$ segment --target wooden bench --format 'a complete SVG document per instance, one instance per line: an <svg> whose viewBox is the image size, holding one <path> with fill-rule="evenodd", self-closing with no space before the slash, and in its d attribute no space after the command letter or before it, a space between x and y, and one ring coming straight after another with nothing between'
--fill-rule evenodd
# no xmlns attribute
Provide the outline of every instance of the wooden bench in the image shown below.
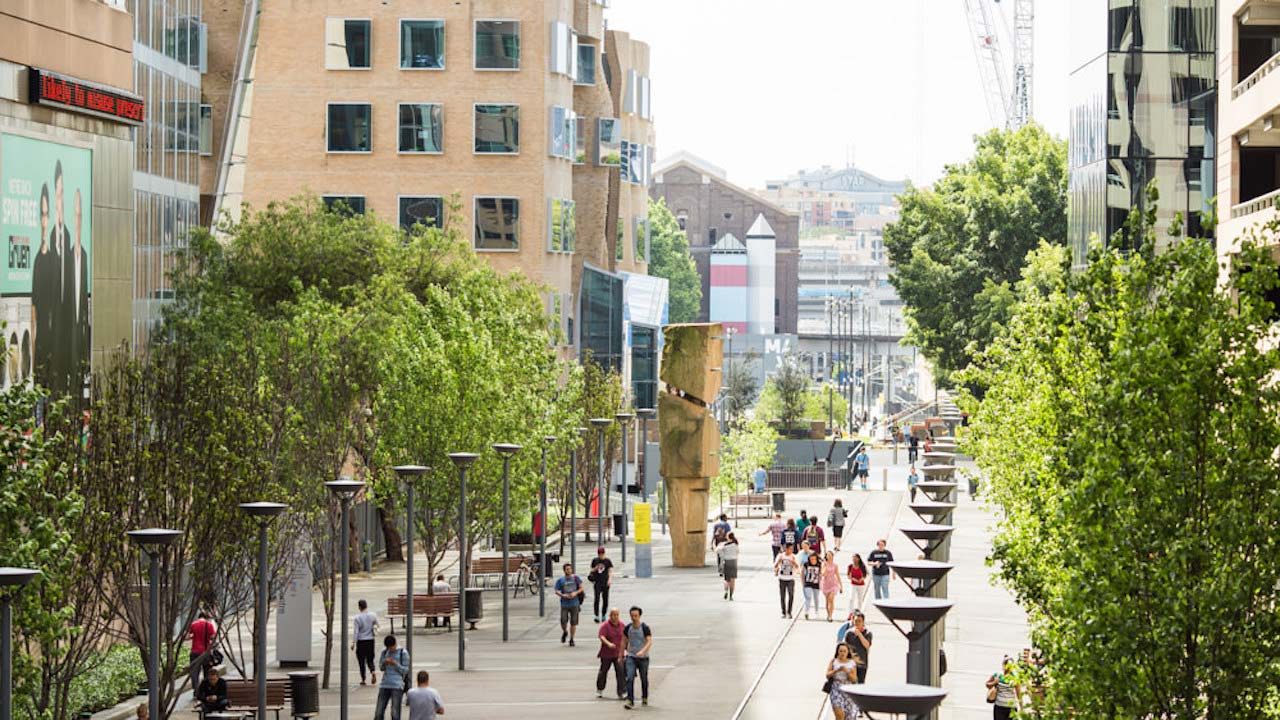
<svg viewBox="0 0 1280 720"><path fill-rule="evenodd" d="M413 601L413 616L423 618L425 628L428 619L443 618L445 627L452 632L451 618L458 608L458 595L453 593L429 595L415 593ZM388 598L386 615L391 620L391 633L395 633L395 621L398 617L406 628L412 628L412 619L407 617L407 596L403 594Z"/></svg>
<svg viewBox="0 0 1280 720"><path fill-rule="evenodd" d="M469 571L469 583L472 588L479 588L487 590L501 589L501 581L504 571L502 556L473 558ZM531 559L521 555L512 555L508 559L505 571L509 578L508 587L512 589L516 588L529 570ZM457 586L456 578L454 585Z"/></svg>
<svg viewBox="0 0 1280 720"><path fill-rule="evenodd" d="M227 686L228 712L249 713L257 711L257 684L255 679L224 679ZM274 713L276 720L279 720L280 713L291 698L291 684L288 678L266 678L267 711ZM202 706L198 701L194 706L202 719L206 715Z"/></svg>
<svg viewBox="0 0 1280 720"><path fill-rule="evenodd" d="M763 511L764 517L768 517L770 509L770 496L767 494L749 493L731 496L729 503L731 507L738 508L746 507L747 511L747 518L752 517L752 510L758 508Z"/></svg>
<svg viewBox="0 0 1280 720"><path fill-rule="evenodd" d="M583 533L587 540L591 541L591 536L597 532L598 529L599 517L587 517L585 518L576 518L571 522L569 518L565 518L564 523L561 527L561 532L569 531L576 533ZM613 525L612 518L605 518L604 527L604 540L608 540L613 534ZM600 542L599 538L594 542Z"/></svg>

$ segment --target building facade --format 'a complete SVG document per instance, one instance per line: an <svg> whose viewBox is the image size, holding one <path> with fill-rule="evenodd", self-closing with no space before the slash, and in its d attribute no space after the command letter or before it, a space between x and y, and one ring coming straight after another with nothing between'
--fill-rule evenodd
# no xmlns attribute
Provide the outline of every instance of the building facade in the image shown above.
<svg viewBox="0 0 1280 720"><path fill-rule="evenodd" d="M1276 218L1275 201L1280 195L1280 124L1275 122L1280 109L1280 73L1274 72L1280 65L1280 6L1246 0L1221 0L1219 11L1219 125L1220 129L1218 174L1219 202L1218 248L1224 258L1238 249L1240 240L1253 226Z"/></svg>
<svg viewBox="0 0 1280 720"><path fill-rule="evenodd" d="M853 233L859 231L860 220L877 217L896 218L898 210L897 196L906 190L906 182L885 180L853 166L836 169L826 166L816 170L803 170L783 180L768 181L764 190L758 193L763 197L789 210L800 213L801 231L818 228L831 228Z"/></svg>
<svg viewBox="0 0 1280 720"><path fill-rule="evenodd" d="M1130 243L1123 230L1129 211L1147 207L1147 186L1154 181L1159 191L1157 237L1164 240L1176 215L1183 219L1183 234L1202 236L1213 231L1203 223L1215 194L1215 157L1217 150L1216 0L1080 0L1071 4L1068 238L1076 268L1085 265L1090 241Z"/></svg>
<svg viewBox="0 0 1280 720"><path fill-rule="evenodd" d="M0 282L0 314L7 353L2 376L3 387L35 381L56 393L81 397L87 390L88 371L110 351L131 340L134 130L146 121L150 108L133 91L133 21L124 3L95 0L46 0L0 3L0 139L0 234L7 244L7 270Z"/></svg>
<svg viewBox="0 0 1280 720"><path fill-rule="evenodd" d="M800 213L788 210L728 181L724 171L708 162L686 152L661 161L655 170L651 196L664 199L689 239L690 251L702 281L702 303L699 319L705 322L710 316L712 250L724 235L730 234L745 240L758 217L762 216L775 235L775 271L773 322L772 334L795 334L797 325L798 249L800 230Z"/></svg>

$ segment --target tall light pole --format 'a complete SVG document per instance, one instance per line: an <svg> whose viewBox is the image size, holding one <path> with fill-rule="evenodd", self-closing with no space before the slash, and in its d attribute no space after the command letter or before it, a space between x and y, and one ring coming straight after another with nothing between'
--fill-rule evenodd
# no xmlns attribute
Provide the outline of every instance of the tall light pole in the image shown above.
<svg viewBox="0 0 1280 720"><path fill-rule="evenodd" d="M266 720L267 707L266 688L266 630L268 607L268 527L271 521L286 509L287 505L271 502L242 503L239 507L257 523L259 539L258 558L258 580L255 631L255 648L254 671L257 693L257 720Z"/></svg>
<svg viewBox="0 0 1280 720"><path fill-rule="evenodd" d="M601 545L605 544L604 538L605 494L605 431L614 421L610 418L592 418L589 422L591 426L597 429L598 449L597 505L598 525L597 539Z"/></svg>
<svg viewBox="0 0 1280 720"><path fill-rule="evenodd" d="M521 445L506 443L498 443L491 447L501 455L503 464L502 487L503 547L503 571L501 575L502 607L502 642L507 642L509 638L508 575L507 571L509 560L510 530L509 487L509 474L511 457L521 449Z"/></svg>
<svg viewBox="0 0 1280 720"><path fill-rule="evenodd" d="M622 520L620 537L622 562L626 562L626 539L628 526L627 513L627 503L629 491L627 472L629 449L627 432L629 423L633 420L634 414L630 412L618 412L615 417L621 429L621 441L622 453L621 474Z"/></svg>
<svg viewBox="0 0 1280 720"><path fill-rule="evenodd" d="M465 669L465 638L466 620L467 558L468 552L466 506L466 480L467 470L478 458L477 454L461 452L448 454L459 471L460 492L459 497L458 543L459 551L459 589L458 658L458 667L460 671Z"/></svg>
<svg viewBox="0 0 1280 720"><path fill-rule="evenodd" d="M159 677L160 633L160 576L159 559L164 550L183 534L179 531L160 528L151 528L140 530L128 531L127 536L142 548L149 558L148 673L148 706L151 717L160 718Z"/></svg>
<svg viewBox="0 0 1280 720"><path fill-rule="evenodd" d="M325 486L338 498L341 508L340 548L341 576L341 592L340 701L339 716L340 720L349 720L349 654L346 650L350 644L349 591L350 542L349 531L349 515L351 503L355 495L366 486L364 482L348 478L326 482Z"/></svg>
<svg viewBox="0 0 1280 720"><path fill-rule="evenodd" d="M640 474L638 479L642 490L642 497L644 502L648 502L647 481L647 441L648 435L647 430L648 422L656 417L657 411L653 408L641 408L636 410L636 415L640 420L641 425L640 438Z"/></svg>
<svg viewBox="0 0 1280 720"><path fill-rule="evenodd" d="M412 666L414 661L413 648L414 582L414 554L415 550L414 539L415 512L414 501L415 483L423 475L431 470L428 466L408 464L393 467L406 493L406 630L405 634L406 650L409 657L409 676L412 677Z"/></svg>
<svg viewBox="0 0 1280 720"><path fill-rule="evenodd" d="M0 567L0 720L12 720L12 602L15 595L34 578L39 575L40 571L22 568Z"/></svg>
<svg viewBox="0 0 1280 720"><path fill-rule="evenodd" d="M545 590L548 573L547 571L548 565L546 553L548 487L547 466L547 455L549 447L555 443L557 437L549 435L543 438L544 442L541 455L541 477L539 492L540 531L539 535L540 549L539 561L541 565L539 576L539 617L545 617Z"/></svg>
<svg viewBox="0 0 1280 720"><path fill-rule="evenodd" d="M577 465L577 451L575 448L570 455L570 468L569 493L571 537L570 541L571 551L571 563L577 569L576 556L576 534L577 530L576 515ZM580 438L585 439L589 433L589 429L585 427L578 427L577 431Z"/></svg>

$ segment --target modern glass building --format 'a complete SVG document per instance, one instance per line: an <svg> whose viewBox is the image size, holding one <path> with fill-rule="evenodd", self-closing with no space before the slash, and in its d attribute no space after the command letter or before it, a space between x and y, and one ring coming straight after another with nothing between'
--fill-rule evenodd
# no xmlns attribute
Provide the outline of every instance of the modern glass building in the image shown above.
<svg viewBox="0 0 1280 720"><path fill-rule="evenodd" d="M1146 209L1146 187L1154 180L1159 191L1157 235L1164 238L1175 216L1184 219L1184 235L1203 235L1213 232L1201 224L1215 193L1216 79L1216 0L1073 0L1071 4L1070 82L1071 102L1069 165L1069 239L1076 268L1085 265L1090 241L1129 243L1123 233L1125 220L1132 208Z"/></svg>
<svg viewBox="0 0 1280 720"><path fill-rule="evenodd" d="M206 63L206 33L202 18L202 0L128 0L134 23L134 92L143 97L149 110L142 126L136 129L134 179L136 205L134 241L133 345L143 346L160 320L163 305L173 297L169 275L175 264L176 251L185 245L190 231L199 224L198 160L203 140L207 146L207 127L202 128L201 75Z"/></svg>

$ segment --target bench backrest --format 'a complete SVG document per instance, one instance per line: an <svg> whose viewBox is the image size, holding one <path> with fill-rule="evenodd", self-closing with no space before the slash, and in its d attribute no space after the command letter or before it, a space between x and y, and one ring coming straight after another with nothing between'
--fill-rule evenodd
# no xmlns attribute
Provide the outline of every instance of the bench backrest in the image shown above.
<svg viewBox="0 0 1280 720"><path fill-rule="evenodd" d="M451 611L457 608L458 599L455 593L432 595L414 594L414 612L416 616L433 612L439 612L446 609ZM407 612L407 598L403 595L388 597L388 615L404 616Z"/></svg>
<svg viewBox="0 0 1280 720"><path fill-rule="evenodd" d="M227 680L228 700L230 705L236 707L256 707L257 699L257 690L256 681L251 679ZM290 680L281 678L267 678L267 706L283 706L290 697L291 693Z"/></svg>
<svg viewBox="0 0 1280 720"><path fill-rule="evenodd" d="M477 558L472 561L471 570L471 574L485 574L501 572L503 567L502 557L485 557L483 558ZM510 572L518 571L526 561L522 555L509 557L506 568Z"/></svg>

